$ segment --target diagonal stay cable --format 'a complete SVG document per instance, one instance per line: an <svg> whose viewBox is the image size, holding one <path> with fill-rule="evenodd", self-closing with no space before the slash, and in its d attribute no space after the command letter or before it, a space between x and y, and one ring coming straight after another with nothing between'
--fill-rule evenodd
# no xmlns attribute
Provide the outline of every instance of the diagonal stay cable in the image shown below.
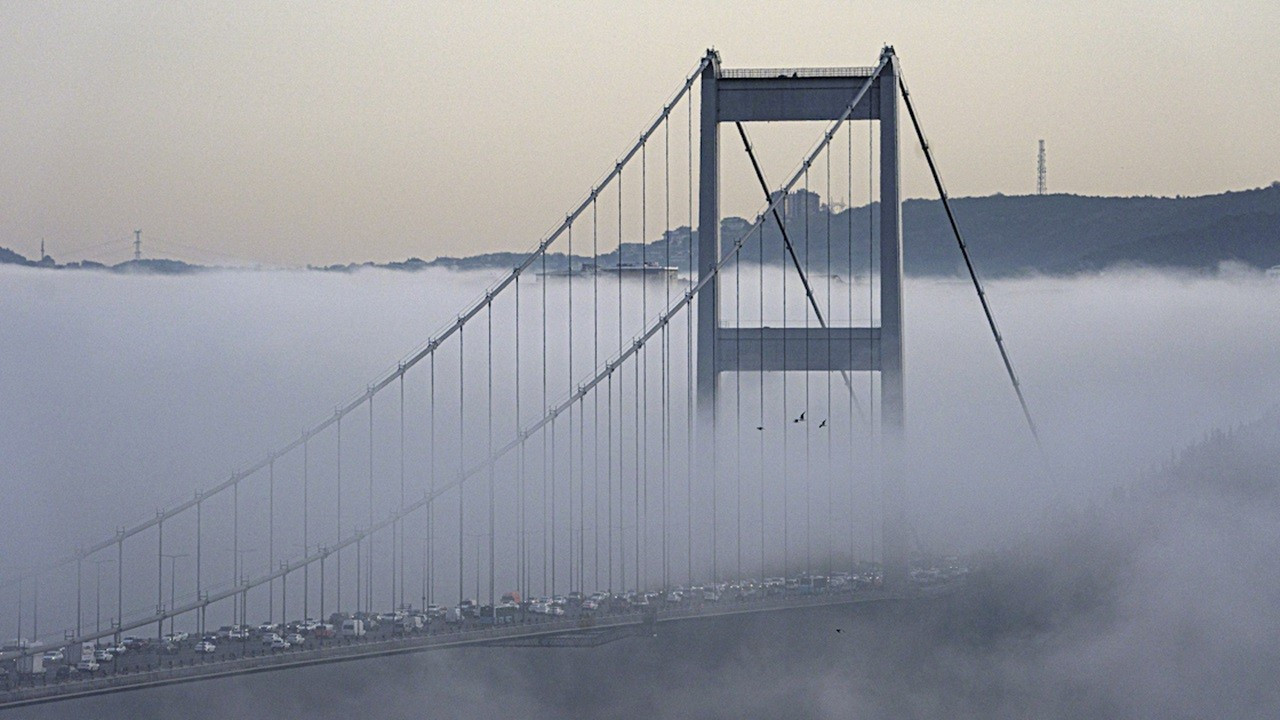
<svg viewBox="0 0 1280 720"><path fill-rule="evenodd" d="M813 312L821 328L827 329L828 325L818 305L808 278L800 263L780 214L775 205L771 210L772 216L779 227L784 244L802 284ZM751 143L741 122L735 122L746 151L749 156L766 201L770 201L771 197L768 185ZM852 398L861 420L866 420L866 415L854 389L848 372L840 370L840 374Z"/></svg>
<svg viewBox="0 0 1280 720"><path fill-rule="evenodd" d="M1043 454L1043 448L1038 432L1003 340L1002 336L997 327L994 316L951 207L950 202L934 158L919 121L905 82L899 73L899 86L917 137L923 151L953 233L957 242L986 318L1025 418L1028 427L1038 448Z"/></svg>

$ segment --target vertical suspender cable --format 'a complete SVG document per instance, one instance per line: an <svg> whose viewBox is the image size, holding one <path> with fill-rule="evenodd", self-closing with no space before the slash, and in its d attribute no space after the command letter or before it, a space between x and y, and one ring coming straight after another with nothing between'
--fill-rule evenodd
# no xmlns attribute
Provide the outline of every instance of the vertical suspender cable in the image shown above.
<svg viewBox="0 0 1280 720"><path fill-rule="evenodd" d="M195 580L197 601L201 603L198 621L198 631L203 637L204 627L205 604L202 589L202 529L203 499L201 493L197 490L196 517L196 575ZM95 632L99 631L101 627L95 628Z"/></svg>
<svg viewBox="0 0 1280 720"><path fill-rule="evenodd" d="M765 304L765 225L761 224L759 231L758 300L759 325L761 340L758 344L759 354L759 415L757 428L759 453L758 460L760 539L760 569L761 589L764 593L763 583L766 576L766 496L765 447L764 434L768 426L765 420L765 383L763 330L765 326L764 308Z"/></svg>
<svg viewBox="0 0 1280 720"><path fill-rule="evenodd" d="M304 439L303 448L303 524L304 556L310 553L309 542L309 435ZM309 574L310 562L303 566L304 574L304 589L303 594L304 618L309 617ZM272 569L274 565L274 560L268 569Z"/></svg>
<svg viewBox="0 0 1280 720"><path fill-rule="evenodd" d="M274 459L269 463L268 500L268 572L275 568L274 536ZM274 578L268 585L269 605L268 619L274 618ZM282 603L282 618L286 611ZM304 476L305 474L305 459L304 461Z"/></svg>
<svg viewBox="0 0 1280 720"><path fill-rule="evenodd" d="M618 521L620 561L620 588L624 593L626 589L626 540L624 508L625 504L625 493L623 486L625 475L624 463L625 451L625 438L623 430L623 419L625 412L625 389L623 376L621 370L619 374L618 453ZM620 353L623 347L624 329L623 265L623 176L620 171L617 177L618 195L618 265L617 269L618 285L618 346Z"/></svg>
<svg viewBox="0 0 1280 720"><path fill-rule="evenodd" d="M437 463L436 440L436 357L434 352L430 358L429 373L429 443L428 448L429 456L428 469L429 477L428 486L431 497L436 498ZM435 501L427 506L427 602L434 605L435 597L435 566L434 559L436 546L434 533Z"/></svg>
<svg viewBox="0 0 1280 720"><path fill-rule="evenodd" d="M584 402L579 409L578 418L578 519L577 536L578 544L577 575L578 581L577 590L585 595L586 586L585 577L585 496L585 485L587 481L587 475L585 461L585 423L586 407Z"/></svg>
<svg viewBox="0 0 1280 720"><path fill-rule="evenodd" d="M405 465L405 454L406 450L405 435L405 386L404 373L401 372L399 379L400 406L399 404L400 444L399 460L400 468L400 495L398 512L403 512L405 504L405 484L406 480ZM396 536L395 541L398 545L398 555L399 595L395 599L398 603L398 607L404 608L405 564L404 524L402 519L396 521ZM393 597L397 588L394 579L397 575L393 573Z"/></svg>
<svg viewBox="0 0 1280 720"><path fill-rule="evenodd" d="M233 580L233 586L240 586L240 570L239 565L240 561L238 524L238 491L239 483L235 482L233 486ZM239 599L233 597L233 624L241 624L245 619L238 613Z"/></svg>
<svg viewBox="0 0 1280 720"><path fill-rule="evenodd" d="M599 515L599 444L600 414L599 391L594 391L593 396L594 407L593 414L593 513L594 555L593 569L594 575L594 587L598 590L600 586L599 539L600 530ZM596 190L592 190L592 287L593 309L593 369L599 368L599 285L598 214L598 200Z"/></svg>
<svg viewBox="0 0 1280 720"><path fill-rule="evenodd" d="M668 508L670 408L670 334L668 325L664 323L662 330L662 381L661 432L662 436L661 517L661 527L662 587L665 592L670 586L669 561ZM663 268L664 290L664 309L670 306L671 224L670 165L670 119L664 121L664 222L663 245L665 254Z"/></svg>
<svg viewBox="0 0 1280 720"><path fill-rule="evenodd" d="M526 474L526 448L525 437L522 432L520 352L520 324L521 316L520 293L520 277L517 275L515 287L514 376L515 432L520 441L517 463L518 497L517 502L518 519L517 526L517 586L524 599L529 596L527 552Z"/></svg>
<svg viewBox="0 0 1280 720"><path fill-rule="evenodd" d="M637 535L636 539L637 591L648 590L648 496L647 492L648 474L648 391L648 361L649 349L647 344L641 351L641 362L637 366L639 384L637 390L637 416L641 422L636 432L638 473L637 494ZM647 326L648 247L647 224L647 144L643 144L641 152L642 179L641 184L641 232L640 236L641 256L641 291L640 316L642 329Z"/></svg>
<svg viewBox="0 0 1280 720"><path fill-rule="evenodd" d="M373 588L374 548L373 535L374 515L373 502L374 480L374 395L371 389L369 396L368 404L369 410L369 462L368 475L369 479L368 492L368 562L366 576L366 607L369 612L373 612Z"/></svg>
<svg viewBox="0 0 1280 720"><path fill-rule="evenodd" d="M829 333L827 337L826 378L826 399L825 420L828 429L823 441L826 446L826 467L825 471L827 492L825 533L827 548L826 575L833 573L833 534L834 530L833 517L833 481L832 435L831 422L834 418L832 406L832 393L830 369L833 362L832 339ZM834 316L834 308L832 300L832 272L831 254L833 245L831 227L832 204L831 171L831 147L826 150L826 186L825 191L827 200L825 237L825 261L826 306Z"/></svg>
<svg viewBox="0 0 1280 720"><path fill-rule="evenodd" d="M853 226L854 214L852 176L852 167L853 123L848 123L847 128L847 191L846 214L848 238L846 275L847 315L847 324L853 326L853 298L854 278L853 271L854 239ZM855 555L854 538L854 486L856 474L853 472L855 456L853 445L853 412L852 397L850 397L847 418L848 425L846 430L849 476L848 490L849 498L849 513L846 519L846 523L849 529L849 557L851 562ZM851 335L848 350L849 356L853 357L855 349L854 340ZM874 412L868 414L868 428L874 424ZM874 397L869 388L869 406L873 407ZM870 214L870 206L866 209Z"/></svg>
<svg viewBox="0 0 1280 720"><path fill-rule="evenodd" d="M687 536L686 540L687 558L687 583L690 588L693 584L693 514L692 487L694 479L694 453L693 438L694 416L693 313L690 311L685 313L686 321L686 503ZM691 96L688 102L687 137L688 161L688 226L689 230L688 255L689 286L692 288L697 282L698 271L694 257L692 121L693 100Z"/></svg>
<svg viewBox="0 0 1280 720"><path fill-rule="evenodd" d="M164 556L163 549L163 519L157 524L158 536L158 547L157 554L158 558L157 569L157 595L156 614L161 617L157 624L157 640L161 639L163 635L163 614L164 610L163 599L163 560ZM32 578L38 590L38 578ZM33 611L39 610L33 603ZM32 636L36 636L35 631Z"/></svg>
<svg viewBox="0 0 1280 720"><path fill-rule="evenodd" d="M741 255L737 255L734 261L735 275L734 279L735 291L735 342L734 360L735 366L735 448L734 456L735 468L735 528L736 578L739 583L742 579L742 512L741 459L742 441L741 422L742 418L741 405L741 282Z"/></svg>
<svg viewBox="0 0 1280 720"><path fill-rule="evenodd" d="M611 372L608 377L607 388L607 418L606 422L607 442L606 468L607 499L606 513L608 518L607 546L608 568L607 577L608 591L612 594L614 576L613 569L614 549L613 480L613 376Z"/></svg>
<svg viewBox="0 0 1280 720"><path fill-rule="evenodd" d="M336 423L336 494L335 498L336 506L336 542L341 543L342 537L342 417L339 412ZM341 600L342 592L342 579L341 546L336 551L335 557L336 573L336 590L335 607L338 612L343 612Z"/></svg>
<svg viewBox="0 0 1280 720"><path fill-rule="evenodd" d="M558 415L553 417L549 425L549 470L545 487L549 488L550 493L549 502L549 522L548 520L550 555L550 596L555 597L557 593L557 523L557 481L558 477L557 466L558 453L557 448L557 437ZM549 407L548 398L544 398L544 413ZM544 356L548 350L548 346L544 342ZM544 368L547 363L544 358ZM544 305L544 314L546 309Z"/></svg>
<svg viewBox="0 0 1280 720"><path fill-rule="evenodd" d="M488 604L496 625L495 582L495 463L488 463L488 579L489 599ZM486 430L487 440L486 451L490 458L493 454L493 354L492 350L493 338L493 307L491 297L486 310L487 318L486 328L487 332L487 407Z"/></svg>
<svg viewBox="0 0 1280 720"><path fill-rule="evenodd" d="M549 484L550 479L548 443L548 431L543 431L542 436L542 490L541 497L542 517L541 521L542 553L542 594L546 595L550 587L548 573L549 547L548 549L550 527L548 512ZM547 359L547 289L546 258L544 253L541 262L541 276L539 280L541 285L541 362L542 384L541 406L542 412L546 412L548 406L547 381L548 364ZM554 433L554 420L549 432Z"/></svg>
<svg viewBox="0 0 1280 720"><path fill-rule="evenodd" d="M873 213L875 160L874 145L874 129L868 121L868 201L867 205L868 215L868 324L875 326L875 211ZM870 442L870 456L872 460L872 475L873 497L880 497L879 486L880 475L877 453L877 439L875 421L875 372L868 372L868 380L871 421L868 425L868 434ZM867 503L869 519L868 523L870 558L874 563L876 556L876 539L879 534L876 525L875 503ZM868 342L869 350L874 350L874 342L869 335Z"/></svg>
<svg viewBox="0 0 1280 720"><path fill-rule="evenodd" d="M811 555L811 523L812 485L810 456L811 450L811 434L808 429L807 416L810 406L810 384L811 380L810 361L810 344L808 340L809 314L805 312L804 321L806 336L804 347L805 362L804 383L804 402L802 406L801 427L804 437L804 460L803 464L805 496L805 573L812 576ZM808 168L804 172L804 261L805 275L808 276L810 267L810 252L811 238L810 234L811 196Z"/></svg>
<svg viewBox="0 0 1280 720"><path fill-rule="evenodd" d="M568 462L568 505L569 575L569 590L573 592L576 568L574 513L574 499L573 495L574 483L573 439L574 435L573 426L574 408L570 405L566 427ZM567 266L566 270L567 284L567 335L568 357L567 368L568 392L572 392L574 379L573 362L573 242L572 223L570 223L567 235Z"/></svg>
<svg viewBox="0 0 1280 720"><path fill-rule="evenodd" d="M465 548L464 525L464 486L463 481L466 477L465 460L466 435L465 428L465 327L460 327L458 335L459 339L459 399L458 422L458 474L458 597L460 606L465 596Z"/></svg>
<svg viewBox="0 0 1280 720"><path fill-rule="evenodd" d="M788 319L788 288L786 267L787 249L783 246L781 269L782 355L782 389L781 393L782 409L782 455L780 476L782 480L782 512L783 578L790 578L789 551L789 504L790 486L789 429L792 423L788 398L788 374L789 358L787 337ZM782 214L789 220L793 204L790 197L784 197ZM774 216L785 239L784 225L780 217Z"/></svg>
<svg viewBox="0 0 1280 720"><path fill-rule="evenodd" d="M759 282L756 312L760 314L760 338L759 346L760 354L760 416L755 428L759 438L756 443L759 447L760 453L758 458L759 466L758 478L760 483L760 584L760 592L764 592L763 586L765 573L764 554L764 432L768 426L764 420L764 224L760 228L760 263L755 272Z"/></svg>

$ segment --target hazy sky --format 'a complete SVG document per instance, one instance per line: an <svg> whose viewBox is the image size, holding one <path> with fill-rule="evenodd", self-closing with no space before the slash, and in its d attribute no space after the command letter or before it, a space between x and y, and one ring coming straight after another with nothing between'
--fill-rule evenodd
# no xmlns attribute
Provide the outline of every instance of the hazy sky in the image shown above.
<svg viewBox="0 0 1280 720"><path fill-rule="evenodd" d="M759 3L338 3L334 2L88 3L2 1L0 14L0 244L34 256L42 237L59 261L88 257L115 262L128 257L127 244L83 248L130 237L135 228L188 260L304 264L526 248L567 211L633 139L709 46L719 48L727 67L873 64L883 43L895 45L954 194L1026 193L1034 190L1036 139L1048 140L1050 190L1090 194L1202 194L1269 184L1280 176L1280 139L1274 132L1280 97L1270 89L1280 62L1280 6L1273 2L1163 3ZM762 150L776 183L819 133L809 127L786 134L761 132ZM907 195L928 194L923 164L903 140ZM749 178L733 170L725 192L749 197Z"/></svg>

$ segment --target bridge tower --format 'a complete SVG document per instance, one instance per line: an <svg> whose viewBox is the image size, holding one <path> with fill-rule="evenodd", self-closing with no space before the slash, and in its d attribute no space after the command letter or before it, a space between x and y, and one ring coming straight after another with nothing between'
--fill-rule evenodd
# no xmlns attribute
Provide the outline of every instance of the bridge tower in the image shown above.
<svg viewBox="0 0 1280 720"><path fill-rule="evenodd" d="M901 204L899 162L899 72L893 47L885 47L881 54L882 68L848 120L878 120L880 136L879 236L880 325L875 327L773 328L726 327L719 316L718 276L705 284L698 294L697 391L701 446L714 448L715 416L719 374L742 370L781 371L871 371L880 373L882 444L880 463L883 492L883 570L887 587L905 587L908 575L906 498L903 471L904 385ZM718 52L710 49L701 80L698 264L700 281L713 271L721 256L720 219L720 124L739 122L833 121L839 119L870 75L864 71L832 69L772 71L722 69ZM850 353L829 354L829 347L852 347ZM704 462L715 462L703 452ZM707 467L704 477L715 470Z"/></svg>

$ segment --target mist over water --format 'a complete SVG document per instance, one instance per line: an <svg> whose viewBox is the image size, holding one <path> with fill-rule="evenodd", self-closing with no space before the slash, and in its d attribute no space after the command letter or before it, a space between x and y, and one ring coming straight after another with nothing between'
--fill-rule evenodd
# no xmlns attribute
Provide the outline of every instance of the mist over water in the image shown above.
<svg viewBox="0 0 1280 720"><path fill-rule="evenodd" d="M860 710L873 716L1248 717L1276 709L1278 700L1266 681L1280 666L1272 608L1280 592L1276 505L1208 491L1185 497L1110 502L1148 471L1209 432L1262 418L1280 402L1279 281L1227 268L1211 277L1126 271L1068 278L1023 278L989 283L989 294L1045 442L1047 463L1035 451L970 287L958 280L908 279L906 290L909 487L917 550L996 557L974 577L979 590L911 619L867 610L717 623L714 631L579 651L473 650L342 665L31 709L31 717L54 717L72 708L138 716L339 717L384 699L385 717L417 712L443 716L579 711L672 716L845 717ZM0 268L0 489L0 576L58 556L192 496L325 417L448 321L465 300L481 295L491 275L447 272L217 272L175 278ZM875 551L874 487L849 490L838 484L838 520L859 519L852 533L839 524L836 546L863 557ZM761 469L752 451L742 453L744 494L754 498ZM352 492L363 483L360 421L351 441ZM332 461L317 448L312 467L320 493L331 481ZM795 414L796 377L785 416L762 419L769 432ZM410 376L409 403L425 408L422 378ZM810 377L814 408L825 405L825 379ZM1050 618L1017 616L1018 608L1055 607ZM278 469L282 489L297 481L297 464ZM821 502L828 473L818 467L813 498ZM1059 575L1043 575L1065 557L1080 558ZM742 407L749 408L760 382L752 376ZM379 396L377 412L394 413L395 401ZM379 432L393 433L391 415L378 415ZM854 376L862 401L869 401L865 376ZM564 350L554 350L548 367L563 367ZM672 350L683 378L683 344ZM456 387L440 412L456 410ZM324 509L311 521L331 523Z"/></svg>

